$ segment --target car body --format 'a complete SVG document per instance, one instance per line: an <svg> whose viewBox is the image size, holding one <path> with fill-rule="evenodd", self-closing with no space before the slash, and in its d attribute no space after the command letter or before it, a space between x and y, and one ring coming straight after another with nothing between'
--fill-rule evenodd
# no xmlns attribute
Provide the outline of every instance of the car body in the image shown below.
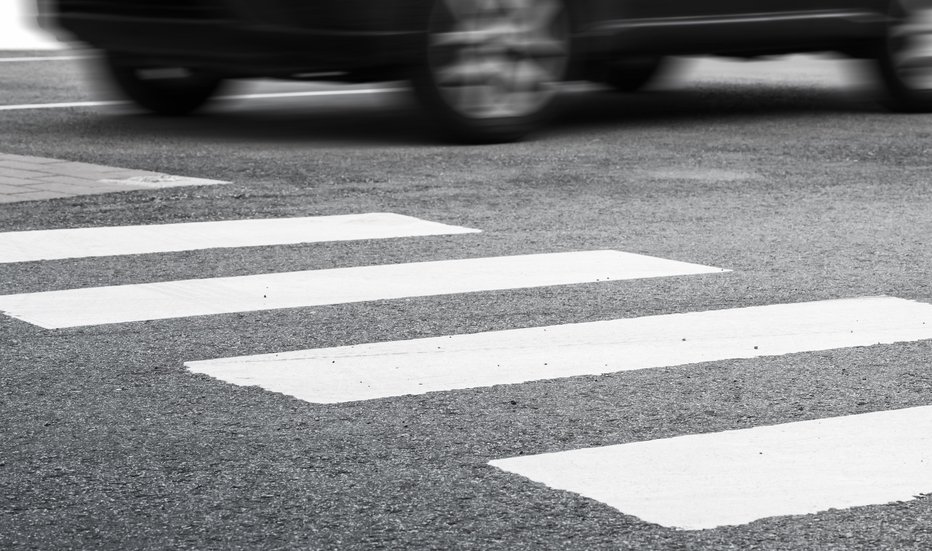
<svg viewBox="0 0 932 551"><path fill-rule="evenodd" d="M705 54L743 57L806 52L830 51L874 60L887 91L888 105L899 110L928 110L931 103L927 74L930 0L534 0L40 0L40 17L46 26L103 51L109 71L124 92L143 107L168 115L193 111L213 95L223 79L251 77L326 79L359 82L410 79L420 100L453 135L469 141L501 141L519 138L543 121L561 80L582 79L604 82L624 92L644 88L668 56ZM165 67L184 69L171 83L145 76Z"/></svg>

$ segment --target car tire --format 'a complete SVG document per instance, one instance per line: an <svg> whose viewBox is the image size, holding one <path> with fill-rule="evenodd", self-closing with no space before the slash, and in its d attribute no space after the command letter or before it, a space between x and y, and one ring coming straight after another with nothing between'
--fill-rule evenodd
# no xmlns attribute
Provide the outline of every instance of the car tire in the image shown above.
<svg viewBox="0 0 932 551"><path fill-rule="evenodd" d="M642 90L657 78L665 65L665 58L658 56L650 56L623 60L610 64L605 70L603 82L618 92L630 93Z"/></svg>
<svg viewBox="0 0 932 551"><path fill-rule="evenodd" d="M435 0L429 11L423 61L416 69L411 83L421 103L449 135L458 141L477 143L507 142L519 139L539 126L549 113L560 82L565 78L570 57L570 23L564 0Z"/></svg>
<svg viewBox="0 0 932 551"><path fill-rule="evenodd" d="M891 6L890 17L883 41L878 45L876 59L879 72L885 91L882 101L891 110L903 112L932 112L932 0L894 0Z"/></svg>
<svg viewBox="0 0 932 551"><path fill-rule="evenodd" d="M117 90L140 107L155 114L170 116L188 115L205 105L219 91L224 79L214 75L182 67L155 67L141 66L128 59L111 54L105 57L106 70Z"/></svg>

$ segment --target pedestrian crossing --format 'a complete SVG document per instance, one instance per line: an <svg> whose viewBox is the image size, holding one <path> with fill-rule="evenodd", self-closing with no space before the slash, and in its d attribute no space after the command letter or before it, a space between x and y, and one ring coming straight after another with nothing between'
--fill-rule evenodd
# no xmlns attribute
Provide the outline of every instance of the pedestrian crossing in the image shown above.
<svg viewBox="0 0 932 551"><path fill-rule="evenodd" d="M259 387L321 405L387 399L405 396L666 367L683 372L703 362L763 357L932 339L932 304L881 296L745 307L353 345L185 362L187 370L236 385ZM885 503L932 491L931 406L842 417L527 456L487 459L490 466L524 480L593 499L648 522L688 531L740 524L771 516L807 514L832 508ZM456 259L48 291L0 296L0 313L46 329L69 328L320 305L652 278L728 273L725 269L608 249ZM0 234L0 263L171 252L184 250L467 234L482 231L389 213L358 215L51 230Z"/></svg>

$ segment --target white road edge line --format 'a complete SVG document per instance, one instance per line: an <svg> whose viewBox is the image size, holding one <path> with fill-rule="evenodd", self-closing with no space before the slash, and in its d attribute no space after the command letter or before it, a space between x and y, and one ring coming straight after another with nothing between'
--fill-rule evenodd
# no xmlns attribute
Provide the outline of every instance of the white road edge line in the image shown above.
<svg viewBox="0 0 932 551"><path fill-rule="evenodd" d="M878 344L932 339L932 305L888 297L859 298L686 313L366 344L187 362L188 369L240 386L256 386L313 403L339 403L560 378L676 366L731 359L761 357Z"/></svg>
<svg viewBox="0 0 932 551"><path fill-rule="evenodd" d="M0 58L0 63L31 62L43 62L47 61L51 62L60 61L69 61L89 59L92 57L88 56L49 56L37 57L33 56L31 57L10 57Z"/></svg>
<svg viewBox="0 0 932 551"><path fill-rule="evenodd" d="M0 263L8 263L60 259L171 252L221 248L281 245L291 244L475 233L481 230L428 221L393 213L366 213L362 214L266 219L259 219L125 226L40 230L0 233Z"/></svg>
<svg viewBox="0 0 932 551"><path fill-rule="evenodd" d="M746 523L774 516L809 514L834 508L846 508L911 500L920 494L932 492L932 405L769 426L495 460L490 465L555 489L573 492L649 522L680 529L699 530Z"/></svg>
<svg viewBox="0 0 932 551"><path fill-rule="evenodd" d="M372 89L330 90L296 92L266 93L220 96L215 99L219 100L266 99L331 96L358 95L389 93L403 91L403 88L376 88ZM131 102L114 100L115 101L93 101L12 105L0 105L0 111L55 109L85 107L98 107L127 105Z"/></svg>
<svg viewBox="0 0 932 551"><path fill-rule="evenodd" d="M0 313L49 329L230 313L499 290L666 276L722 272L728 270L615 251L588 251L368 266L208 279L202 279L79 289L0 296Z"/></svg>
<svg viewBox="0 0 932 551"><path fill-rule="evenodd" d="M129 102L121 101L84 101L82 102L50 103L44 104L1 105L0 106L0 111L32 110L47 109L57 109L83 107L95 107L110 106L125 105Z"/></svg>

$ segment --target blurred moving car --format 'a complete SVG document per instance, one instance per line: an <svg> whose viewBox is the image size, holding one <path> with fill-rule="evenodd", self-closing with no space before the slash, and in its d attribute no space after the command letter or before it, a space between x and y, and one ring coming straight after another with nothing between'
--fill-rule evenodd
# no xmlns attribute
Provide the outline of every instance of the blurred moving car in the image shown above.
<svg viewBox="0 0 932 551"><path fill-rule="evenodd" d="M624 92L644 88L659 72L668 56L691 54L750 56L827 51L873 60L886 91L886 104L894 110L929 111L932 107L932 0L556 0L38 0L41 22L104 51L107 70L120 89L139 106L159 114L178 115L196 110L212 97L226 78L263 77L361 82L409 79L419 100L452 135L464 141L485 142L516 140L538 126L547 114L561 81L583 79L602 82Z"/></svg>

